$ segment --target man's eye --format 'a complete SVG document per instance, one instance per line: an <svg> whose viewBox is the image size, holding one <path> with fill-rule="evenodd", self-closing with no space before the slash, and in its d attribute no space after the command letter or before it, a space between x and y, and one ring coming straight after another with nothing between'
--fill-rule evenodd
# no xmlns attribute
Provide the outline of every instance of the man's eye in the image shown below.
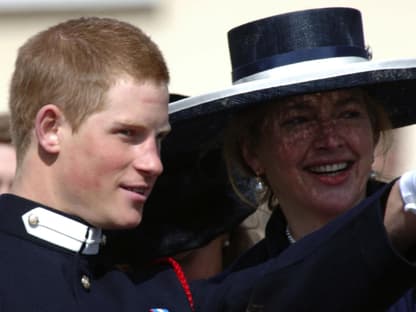
<svg viewBox="0 0 416 312"><path fill-rule="evenodd" d="M129 129L121 129L120 131L119 129L119 134L120 134L127 137L131 137L135 135L135 132L133 130Z"/></svg>

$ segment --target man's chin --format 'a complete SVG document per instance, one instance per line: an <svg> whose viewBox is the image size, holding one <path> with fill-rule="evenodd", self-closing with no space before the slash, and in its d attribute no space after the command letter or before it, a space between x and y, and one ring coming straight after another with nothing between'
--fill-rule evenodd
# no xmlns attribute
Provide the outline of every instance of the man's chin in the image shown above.
<svg viewBox="0 0 416 312"><path fill-rule="evenodd" d="M116 220L114 220L113 224L109 226L111 230L118 230L129 229L137 227L142 221L142 213L141 209L137 210L135 209L133 213L130 212L127 216L127 213L124 218L119 218Z"/></svg>

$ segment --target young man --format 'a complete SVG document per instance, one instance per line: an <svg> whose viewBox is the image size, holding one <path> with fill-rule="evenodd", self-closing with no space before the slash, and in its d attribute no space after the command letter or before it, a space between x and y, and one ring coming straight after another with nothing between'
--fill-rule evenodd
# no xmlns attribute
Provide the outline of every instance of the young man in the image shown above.
<svg viewBox="0 0 416 312"><path fill-rule="evenodd" d="M195 308L189 288L176 263L172 262L174 270L167 266L140 269L133 278L107 265L100 255L100 245L106 243L100 229L124 229L136 226L141 222L143 206L162 168L160 160L160 141L170 130L168 119L168 72L161 53L151 40L136 27L116 20L101 18L81 18L59 24L32 37L20 48L11 85L10 102L12 135L17 151L17 171L11 194L1 195L0 201L0 307L7 311L245 311L253 288L266 278L277 286L270 289L282 300L273 305L278 311L288 303L297 303L297 296L304 292L310 296L335 287L296 288L303 283L303 267L309 266L327 269L327 253L321 252L316 259L314 250L321 248L325 251L325 240L316 240L314 244L298 243L296 256L292 258L290 249L285 257L272 259L263 264L235 272L229 272L212 280L197 282L193 285L195 292ZM384 295L388 287L395 287L397 293L407 288L413 268L393 253L384 235L384 228L375 221L377 233L383 238L378 252L365 257L360 253L351 252L373 243L368 241L349 247L354 260L366 267L366 259L371 258L380 270L370 279L368 290ZM386 267L399 281L395 284L383 279ZM347 274L349 280L366 281L366 276ZM351 296L359 302L364 293L358 288ZM319 271L309 270L308 278L319 277ZM287 285L293 286L291 296L287 296ZM134 245L130 248L140 250L141 246Z"/></svg>
<svg viewBox="0 0 416 312"><path fill-rule="evenodd" d="M30 38L19 50L10 90L11 131L17 152L17 170L11 193L0 197L0 274L2 281L0 287L1 309L7 311L147 311L168 306L177 311L189 310L187 299L174 274L162 277L163 283L154 277L149 281L145 275L133 280L125 274L107 267L98 255L101 245L106 242L100 229L120 229L134 227L140 223L144 204L163 169L160 159L160 142L170 130L168 118L168 88L169 74L164 60L157 46L139 29L129 24L112 19L91 17L67 21L54 26ZM172 299L164 289L165 282L170 290L177 288L179 292ZM152 301L151 296L160 292L164 294ZM169 283L170 277L177 284Z"/></svg>

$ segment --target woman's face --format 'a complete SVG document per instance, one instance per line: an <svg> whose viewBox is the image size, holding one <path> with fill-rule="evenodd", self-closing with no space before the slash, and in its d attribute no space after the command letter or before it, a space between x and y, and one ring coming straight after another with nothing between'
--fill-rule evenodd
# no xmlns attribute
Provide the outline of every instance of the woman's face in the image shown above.
<svg viewBox="0 0 416 312"><path fill-rule="evenodd" d="M375 138L363 95L357 90L342 90L291 97L271 107L257 147L252 151L245 149L245 157L254 172L265 177L277 198L287 218L298 216L307 217L308 215L328 220L351 208L365 196L367 182L371 169L375 144Z"/></svg>

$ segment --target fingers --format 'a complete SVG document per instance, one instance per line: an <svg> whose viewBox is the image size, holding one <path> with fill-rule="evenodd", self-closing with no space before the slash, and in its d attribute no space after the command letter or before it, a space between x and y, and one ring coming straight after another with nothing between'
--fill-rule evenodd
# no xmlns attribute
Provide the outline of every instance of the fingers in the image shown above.
<svg viewBox="0 0 416 312"><path fill-rule="evenodd" d="M404 255L416 245L416 171L412 171L403 175L399 180L395 182L390 192L387 200L384 218L384 222L385 228L390 240L397 251Z"/></svg>

